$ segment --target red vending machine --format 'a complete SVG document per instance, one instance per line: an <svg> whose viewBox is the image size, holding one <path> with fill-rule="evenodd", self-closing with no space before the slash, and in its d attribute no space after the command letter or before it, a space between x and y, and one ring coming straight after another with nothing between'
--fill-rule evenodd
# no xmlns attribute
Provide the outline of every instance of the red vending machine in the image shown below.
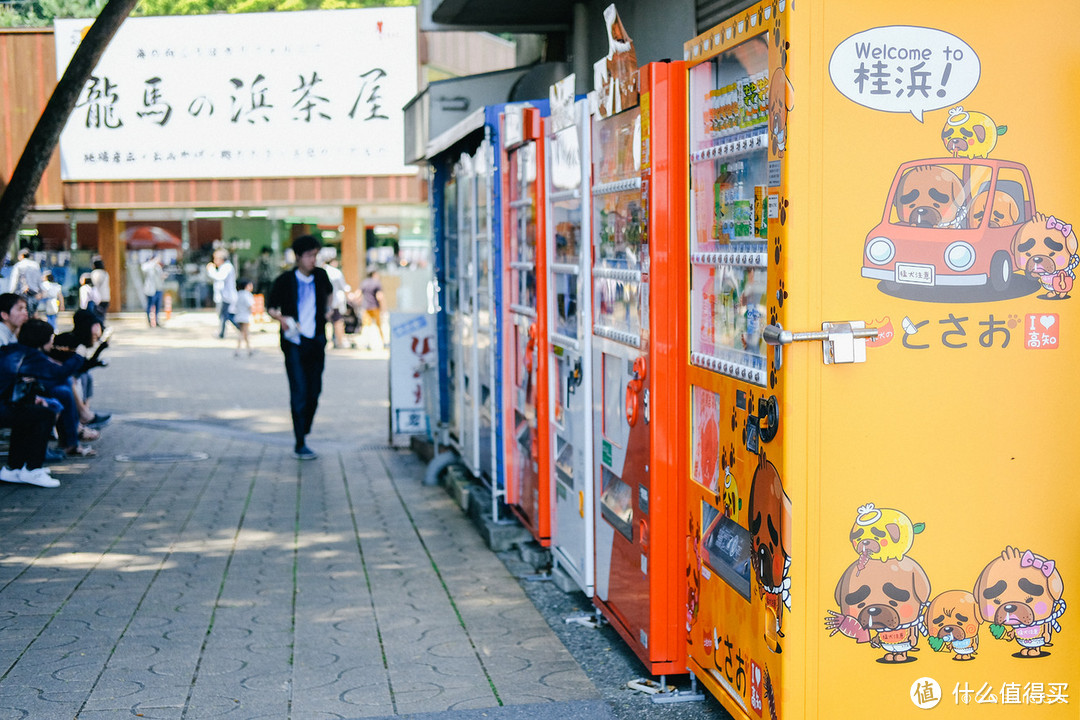
<svg viewBox="0 0 1080 720"><path fill-rule="evenodd" d="M547 383L548 369L546 313L538 312L546 304L546 279L543 171L545 164L541 114L535 107L508 107L503 117L503 141L504 253L505 257L502 294L504 391L503 416L507 503L537 541L546 546L550 543L550 495L548 438L547 407Z"/></svg>
<svg viewBox="0 0 1080 720"><path fill-rule="evenodd" d="M592 224L594 481L596 488L596 577L594 603L653 675L679 674L687 672L685 620L685 532L680 515L684 489L679 482L681 403L677 394L686 329L674 319L685 297L685 121L686 71L682 62L648 64L638 71L631 52L630 62L615 53L598 63L597 106L593 124L593 220Z"/></svg>

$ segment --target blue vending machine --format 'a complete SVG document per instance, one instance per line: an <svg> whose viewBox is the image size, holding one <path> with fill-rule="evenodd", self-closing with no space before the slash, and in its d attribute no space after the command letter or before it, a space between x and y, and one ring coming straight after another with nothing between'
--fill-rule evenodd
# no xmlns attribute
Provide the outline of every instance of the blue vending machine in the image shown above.
<svg viewBox="0 0 1080 720"><path fill-rule="evenodd" d="M503 474L502 429L498 420L502 411L501 283L502 261L501 200L500 119L511 103L483 107L428 143L426 156L432 169L430 200L433 216L436 327L439 350L439 423L446 432L446 440L470 472L491 491L492 517L497 520L506 495ZM547 101L532 104L547 113Z"/></svg>

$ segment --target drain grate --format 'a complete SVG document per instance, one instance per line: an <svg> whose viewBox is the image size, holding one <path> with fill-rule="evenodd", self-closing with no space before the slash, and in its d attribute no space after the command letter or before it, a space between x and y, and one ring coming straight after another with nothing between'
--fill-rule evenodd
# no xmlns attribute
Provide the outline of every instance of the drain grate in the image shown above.
<svg viewBox="0 0 1080 720"><path fill-rule="evenodd" d="M190 453L164 453L132 454L134 455L123 454L117 455L115 459L119 462L130 463L134 462L167 463L192 462L207 460L209 455L202 452L192 452Z"/></svg>
<svg viewBox="0 0 1080 720"><path fill-rule="evenodd" d="M368 445L364 445L354 446L354 450L361 452L369 452L393 450L397 448L387 444L370 444Z"/></svg>

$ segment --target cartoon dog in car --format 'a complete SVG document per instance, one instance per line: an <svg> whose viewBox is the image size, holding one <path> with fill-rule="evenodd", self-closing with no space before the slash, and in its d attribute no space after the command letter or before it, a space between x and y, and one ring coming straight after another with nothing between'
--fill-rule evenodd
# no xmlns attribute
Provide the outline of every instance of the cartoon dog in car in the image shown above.
<svg viewBox="0 0 1080 720"><path fill-rule="evenodd" d="M979 642L978 633L982 620L978 603L972 593L961 590L948 590L937 595L929 604L925 613L925 624L927 629L928 643L936 652L949 651L953 652L953 659L959 661L974 660Z"/></svg>
<svg viewBox="0 0 1080 720"><path fill-rule="evenodd" d="M774 652L781 653L779 638L783 637L782 626L784 608L791 609L789 572L791 561L791 502L784 490L780 476L775 466L761 454L752 481L748 503L749 528L752 538L751 564L758 582L765 609L765 625L764 636L768 647Z"/></svg>
<svg viewBox="0 0 1080 720"><path fill-rule="evenodd" d="M824 622L831 636L839 632L859 643L869 643L871 647L883 649L885 653L879 662L888 663L902 663L915 661L907 654L917 646L924 603L929 599L931 588L928 576L919 563L909 556L900 559L872 560L860 569L858 560L852 563L843 573L836 587L834 596L840 612L830 611Z"/></svg>
<svg viewBox="0 0 1080 720"><path fill-rule="evenodd" d="M1072 226L1052 216L1035 213L1031 219L1019 228L1012 242L1012 251L1015 265L1031 277L1037 279L1047 292L1039 298L1057 300L1068 298L1075 281L1075 270L1080 264L1077 237Z"/></svg>
<svg viewBox="0 0 1080 720"><path fill-rule="evenodd" d="M959 176L948 168L936 165L919 165L908 170L900 180L894 196L895 209L900 223L918 227L933 228L966 228L967 193Z"/></svg>
<svg viewBox="0 0 1080 720"><path fill-rule="evenodd" d="M1017 642L1021 648L1016 657L1039 657L1046 654L1043 648L1050 645L1053 631L1061 631L1058 619L1065 611L1062 576L1054 561L1029 550L1022 552L1016 547L1009 546L983 569L974 587L974 592L982 617L991 623L990 629L996 638Z"/></svg>

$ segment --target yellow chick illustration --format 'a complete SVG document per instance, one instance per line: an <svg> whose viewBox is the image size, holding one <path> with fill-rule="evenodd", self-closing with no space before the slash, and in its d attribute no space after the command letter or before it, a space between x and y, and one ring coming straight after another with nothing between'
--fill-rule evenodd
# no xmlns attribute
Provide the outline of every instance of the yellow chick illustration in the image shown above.
<svg viewBox="0 0 1080 720"><path fill-rule="evenodd" d="M914 543L914 535L921 533L924 529L924 523L913 523L908 516L899 510L888 508L878 508L872 503L868 503L858 508L858 514L849 537L853 547L860 557L858 571L863 570L869 560L898 560L903 559Z"/></svg>
<svg viewBox="0 0 1080 720"><path fill-rule="evenodd" d="M942 141L953 157L974 158L986 158L996 145L998 137L1006 133L1007 126L999 126L985 113L974 111L968 112L960 105L949 110L949 117L942 131Z"/></svg>

